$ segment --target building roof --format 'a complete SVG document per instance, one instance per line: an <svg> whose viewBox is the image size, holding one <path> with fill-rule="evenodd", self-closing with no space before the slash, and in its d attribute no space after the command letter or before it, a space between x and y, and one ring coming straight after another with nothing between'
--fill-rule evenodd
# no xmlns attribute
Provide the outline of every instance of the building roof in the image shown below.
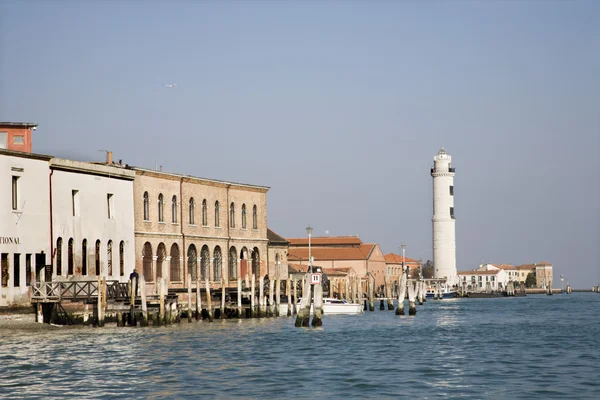
<svg viewBox="0 0 600 400"><path fill-rule="evenodd" d="M344 245L342 246L355 245L361 245L362 241L358 237L354 236L331 236L329 237L311 237L311 246L336 246ZM287 238L291 246L308 246L308 237L304 238Z"/></svg>
<svg viewBox="0 0 600 400"><path fill-rule="evenodd" d="M360 246L354 247L317 247L315 248L311 247L311 256L316 260L366 260L369 256L376 245L377 244L361 244ZM290 247L288 253L288 260L308 260L308 247L296 248Z"/></svg>
<svg viewBox="0 0 600 400"><path fill-rule="evenodd" d="M499 270L492 270L480 271L475 270L471 271L460 271L459 270L458 275L495 275L499 273L501 271Z"/></svg>
<svg viewBox="0 0 600 400"><path fill-rule="evenodd" d="M277 245L286 246L290 243L287 240L273 231L271 229L267 228L267 238L269 242L269 245Z"/></svg>
<svg viewBox="0 0 600 400"><path fill-rule="evenodd" d="M38 126L37 124L29 122L0 122L0 126L3 127L23 128L33 128Z"/></svg>
<svg viewBox="0 0 600 400"><path fill-rule="evenodd" d="M21 151L4 149L0 149L0 154L3 155L24 158L34 159L46 161L52 160L53 156L46 155Z"/></svg>
<svg viewBox="0 0 600 400"><path fill-rule="evenodd" d="M394 253L389 253L384 256L387 263L403 263L402 256ZM404 263L419 263L419 260L416 260L411 258L405 257Z"/></svg>
<svg viewBox="0 0 600 400"><path fill-rule="evenodd" d="M536 267L543 266L552 266L552 264L547 262L539 262L541 263L528 264L524 264L516 266L515 268L519 270L530 269L535 269Z"/></svg>
<svg viewBox="0 0 600 400"><path fill-rule="evenodd" d="M329 277L335 277L333 276L343 277L348 275L352 269L347 267L341 268L325 268L321 267L323 273ZM288 273L295 274L306 273L308 266L299 264L288 264ZM317 266L319 265L314 265Z"/></svg>

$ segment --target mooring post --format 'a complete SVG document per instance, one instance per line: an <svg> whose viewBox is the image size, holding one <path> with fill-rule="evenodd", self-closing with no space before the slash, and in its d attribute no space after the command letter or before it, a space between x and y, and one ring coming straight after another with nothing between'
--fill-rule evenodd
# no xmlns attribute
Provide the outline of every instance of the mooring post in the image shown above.
<svg viewBox="0 0 600 400"><path fill-rule="evenodd" d="M369 292L369 311L374 311L375 308L374 305L374 279L373 277L367 276Z"/></svg>
<svg viewBox="0 0 600 400"><path fill-rule="evenodd" d="M407 279L406 274L402 273L399 280L398 301L398 306L396 310L396 315L405 315L404 306L404 301L406 294L406 281Z"/></svg>
<svg viewBox="0 0 600 400"><path fill-rule="evenodd" d="M145 279L143 275L139 275L139 283L141 299L142 317L141 325L144 326L148 326L148 314L147 305L146 290L146 286Z"/></svg>
<svg viewBox="0 0 600 400"><path fill-rule="evenodd" d="M255 276L253 273L251 276L251 311L250 316L251 318L255 316L256 316L256 287L255 280L256 282Z"/></svg>
<svg viewBox="0 0 600 400"><path fill-rule="evenodd" d="M40 323L44 323L43 310L43 306L41 302L37 302L36 305L36 322Z"/></svg>
<svg viewBox="0 0 600 400"><path fill-rule="evenodd" d="M295 324L296 327L304 327L309 326L310 318L311 299L310 292L310 280L303 278L302 281L304 286L303 289L303 295L301 299L301 303L299 309L297 313Z"/></svg>
<svg viewBox="0 0 600 400"><path fill-rule="evenodd" d="M293 292L292 290L293 295L292 307L292 315L296 315L297 313L297 303L298 305L297 296L297 280L295 276L293 278Z"/></svg>
<svg viewBox="0 0 600 400"><path fill-rule="evenodd" d="M187 290L188 294L187 309L187 314L188 322L192 322L192 310L191 306L192 300L191 276L191 274L187 274Z"/></svg>
<svg viewBox="0 0 600 400"><path fill-rule="evenodd" d="M128 323L131 327L135 325L135 295L136 295L135 291L136 279L132 277L129 282L130 305L129 319Z"/></svg>
<svg viewBox="0 0 600 400"><path fill-rule="evenodd" d="M103 277L102 280L102 318L101 323L102 321L102 326L104 326L107 307L107 299L108 301L107 294L107 286L106 277Z"/></svg>
<svg viewBox="0 0 600 400"><path fill-rule="evenodd" d="M259 305L258 316L263 318L264 314L263 298L264 294L264 277L260 276L258 277L259 283L259 294L258 307Z"/></svg>
<svg viewBox="0 0 600 400"><path fill-rule="evenodd" d="M241 303L242 297L242 282L240 277L238 277L237 280L237 314L238 318L242 318L242 301Z"/></svg>
<svg viewBox="0 0 600 400"><path fill-rule="evenodd" d="M306 276L305 274L302 278L301 295L302 298L306 297L306 286L305 284L306 280Z"/></svg>
<svg viewBox="0 0 600 400"><path fill-rule="evenodd" d="M101 317L102 309L102 299L101 295L102 291L101 284L101 278L99 275L97 278L97 302L96 307L97 311L96 316L96 326L100 327L101 326L102 316Z"/></svg>
<svg viewBox="0 0 600 400"><path fill-rule="evenodd" d="M163 277L158 277L156 281L156 286L158 291L159 297L159 306L158 325L162 325L164 321L165 311L165 295L162 282Z"/></svg>
<svg viewBox="0 0 600 400"><path fill-rule="evenodd" d="M275 316L279 316L280 312L280 308L281 288L281 279L282 278L278 277L275 282L275 300L274 304L275 310Z"/></svg>
<svg viewBox="0 0 600 400"><path fill-rule="evenodd" d="M220 315L220 319L222 319L226 318L225 313L225 309L226 289L226 284L225 279L223 276L221 279L221 298Z"/></svg>
<svg viewBox="0 0 600 400"><path fill-rule="evenodd" d="M165 319L164 323L167 324L171 322L171 312L172 310L171 303L168 297L168 281L167 277L163 277L162 282L163 288L163 292L165 296Z"/></svg>
<svg viewBox="0 0 600 400"><path fill-rule="evenodd" d="M416 290L415 286L411 280L408 285L409 308L409 315L416 315L417 311L415 304Z"/></svg>
<svg viewBox="0 0 600 400"><path fill-rule="evenodd" d="M321 283L313 285L314 289L314 307L312 323L312 327L318 327L322 326L323 310L323 291L322 284Z"/></svg>
<svg viewBox="0 0 600 400"><path fill-rule="evenodd" d="M202 316L201 294L201 279L199 276L196 281L196 320L200 320Z"/></svg>
<svg viewBox="0 0 600 400"><path fill-rule="evenodd" d="M275 298L274 294L275 286L275 281L271 279L270 281L269 279L269 313L271 316L275 315L275 303L274 305Z"/></svg>
<svg viewBox="0 0 600 400"><path fill-rule="evenodd" d="M206 278L205 283L206 288L207 304L207 308L208 318L211 323L213 320L212 303L209 280L210 279Z"/></svg>
<svg viewBox="0 0 600 400"><path fill-rule="evenodd" d="M291 316L292 314L292 296L291 289L290 278L289 275L286 279L286 292L288 308L287 312L287 316Z"/></svg>

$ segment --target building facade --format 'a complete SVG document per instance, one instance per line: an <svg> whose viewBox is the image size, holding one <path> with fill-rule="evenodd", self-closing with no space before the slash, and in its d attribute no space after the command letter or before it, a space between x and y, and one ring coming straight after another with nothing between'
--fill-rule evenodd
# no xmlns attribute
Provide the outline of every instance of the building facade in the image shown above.
<svg viewBox="0 0 600 400"><path fill-rule="evenodd" d="M460 286L464 288L468 291L477 292L485 292L488 288L494 291L500 291L505 290L509 281L506 271L499 269L492 269L488 270L484 270L462 271L458 272Z"/></svg>
<svg viewBox="0 0 600 400"><path fill-rule="evenodd" d="M267 254L266 199L267 187L242 184L199 178L139 168L135 168L134 192L136 267L139 273L144 275L146 282L153 284L159 276L168 278L170 288L185 288L188 273L192 280L208 278L210 282L219 286L223 278L229 287L237 287L237 277L245 278L246 274L260 276L267 274Z"/></svg>
<svg viewBox="0 0 600 400"><path fill-rule="evenodd" d="M434 277L437 279L446 279L449 285L457 284L456 255L455 230L454 195L454 182L455 170L452 166L451 160L451 156L447 154L443 147L434 158L434 165L430 171L433 181L433 215L432 219L433 247Z"/></svg>
<svg viewBox="0 0 600 400"><path fill-rule="evenodd" d="M117 167L55 158L50 161L51 176L50 185L52 212L52 237L53 253L52 262L53 268L52 275L58 280L85 280L101 276L109 280L127 281L135 265L133 186L135 175L133 171Z"/></svg>
<svg viewBox="0 0 600 400"><path fill-rule="evenodd" d="M270 229L267 229L268 247L267 258L268 274L270 278L279 278L283 280L288 277L288 256L289 243L287 240Z"/></svg>
<svg viewBox="0 0 600 400"><path fill-rule="evenodd" d="M421 268L422 266L420 261L407 257L403 258L400 254L390 253L385 255L386 265L387 274L391 276L399 276L402 272L403 260L405 267L409 267L409 277L417 278L421 272Z"/></svg>
<svg viewBox="0 0 600 400"><path fill-rule="evenodd" d="M31 282L46 280L45 266L50 262L51 248L49 186L49 156L0 149L0 299L0 307L13 306L21 306L29 304Z"/></svg>
<svg viewBox="0 0 600 400"><path fill-rule="evenodd" d="M4 149L32 153L32 147L31 132L37 128L37 124L22 122L0 122L0 150Z"/></svg>

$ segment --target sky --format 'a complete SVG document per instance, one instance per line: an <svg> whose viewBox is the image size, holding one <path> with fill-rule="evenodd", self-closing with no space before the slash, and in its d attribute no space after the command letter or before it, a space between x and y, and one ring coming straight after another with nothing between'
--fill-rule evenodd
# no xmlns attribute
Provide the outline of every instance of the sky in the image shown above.
<svg viewBox="0 0 600 400"><path fill-rule="evenodd" d="M429 169L440 147L444 146L456 167L455 197L457 269L474 269L481 263L553 263L556 287L561 273L573 287L590 288L600 281L600 1L290 1L0 1L0 121L35 121L33 152L88 161L103 161L107 149L127 164L208 178L268 186L268 226L284 237L304 237L310 223L314 236L359 235L364 243L378 243L384 253L397 252L404 242L408 258L432 259L432 180Z"/></svg>

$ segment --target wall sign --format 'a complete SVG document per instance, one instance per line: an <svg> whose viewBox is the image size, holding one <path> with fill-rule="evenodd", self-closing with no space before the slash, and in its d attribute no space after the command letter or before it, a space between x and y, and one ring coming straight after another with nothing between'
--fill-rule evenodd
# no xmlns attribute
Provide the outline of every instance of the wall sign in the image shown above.
<svg viewBox="0 0 600 400"><path fill-rule="evenodd" d="M0 235L0 244L20 244L20 238L18 237L1 237Z"/></svg>

